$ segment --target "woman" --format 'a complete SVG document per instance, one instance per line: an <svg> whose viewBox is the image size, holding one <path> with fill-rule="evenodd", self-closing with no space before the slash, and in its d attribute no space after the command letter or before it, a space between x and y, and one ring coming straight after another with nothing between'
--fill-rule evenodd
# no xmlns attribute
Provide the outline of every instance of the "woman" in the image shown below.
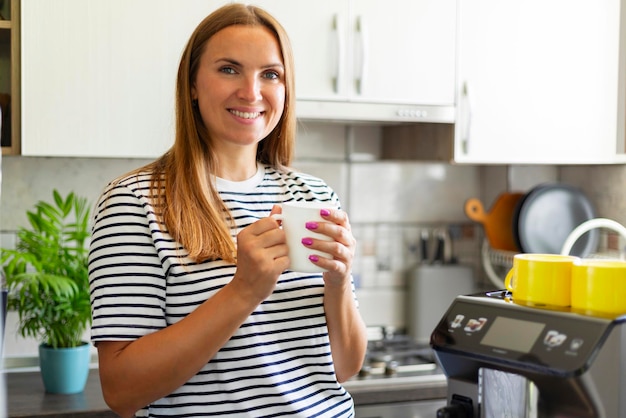
<svg viewBox="0 0 626 418"><path fill-rule="evenodd" d="M281 201L327 201L330 209L338 203L337 196L322 180L289 170L295 134L293 58L284 29L262 9L233 3L214 12L198 25L184 50L177 77L175 145L161 158L110 183L96 207L90 255L90 280L93 316L92 339L98 350L100 378L106 403L122 417L151 416L353 417L353 400L340 384L359 371L366 349L365 329L357 309L350 273L355 247L346 212L322 208L321 214L329 223L309 223L309 228L331 237L333 241L305 239L306 246L331 254L332 258L312 257L310 261L328 270L323 274L291 273L284 232L270 215L280 212Z"/></svg>

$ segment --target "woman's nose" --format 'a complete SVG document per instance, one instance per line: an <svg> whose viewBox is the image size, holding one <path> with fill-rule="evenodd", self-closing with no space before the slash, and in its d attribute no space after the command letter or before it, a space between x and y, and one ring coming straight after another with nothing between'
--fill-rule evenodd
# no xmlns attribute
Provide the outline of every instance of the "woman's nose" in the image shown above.
<svg viewBox="0 0 626 418"><path fill-rule="evenodd" d="M255 76L247 76L242 78L242 82L239 89L239 96L240 98L249 102L255 102L261 100L261 84L259 79Z"/></svg>

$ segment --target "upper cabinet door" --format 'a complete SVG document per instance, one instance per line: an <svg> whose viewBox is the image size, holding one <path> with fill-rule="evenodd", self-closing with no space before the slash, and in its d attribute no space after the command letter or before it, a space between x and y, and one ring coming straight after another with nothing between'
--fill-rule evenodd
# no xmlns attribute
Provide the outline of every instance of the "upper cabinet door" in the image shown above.
<svg viewBox="0 0 626 418"><path fill-rule="evenodd" d="M318 100L332 98L336 100L344 100L348 98L347 82L345 78L347 74L347 51L350 33L348 29L349 9L349 0L317 0L313 3L306 4L301 1L285 0L260 0L253 3L271 13L284 27L288 35L292 45L296 67L296 92L298 99Z"/></svg>
<svg viewBox="0 0 626 418"><path fill-rule="evenodd" d="M58 0L53 1L21 0L22 80L22 155L122 157L152 158L160 155L173 144L176 76L180 57L188 38L198 23L207 15L225 2L206 0L186 0L183 8L170 1L138 0L112 0L106 1Z"/></svg>
<svg viewBox="0 0 626 418"><path fill-rule="evenodd" d="M456 0L390 0L386 1L374 0L356 0L351 2L352 14L349 24L354 41L352 55L351 93L354 100L429 105L452 105L454 101L456 26L457 11Z"/></svg>
<svg viewBox="0 0 626 418"><path fill-rule="evenodd" d="M440 105L454 105L456 21L456 0L391 0L383 2L374 0L318 0L313 7L303 7L301 3L290 0L260 0L255 3L272 13L285 26L293 45L296 67L297 96L299 100L326 100L382 103Z"/></svg>
<svg viewBox="0 0 626 418"><path fill-rule="evenodd" d="M459 49L459 67L455 156L456 162L485 163L539 163L554 164L615 162L624 136L624 61L620 70L620 19L624 23L624 10L620 10L620 0L525 0L462 0L460 4ZM625 44L622 36L621 54L623 61Z"/></svg>

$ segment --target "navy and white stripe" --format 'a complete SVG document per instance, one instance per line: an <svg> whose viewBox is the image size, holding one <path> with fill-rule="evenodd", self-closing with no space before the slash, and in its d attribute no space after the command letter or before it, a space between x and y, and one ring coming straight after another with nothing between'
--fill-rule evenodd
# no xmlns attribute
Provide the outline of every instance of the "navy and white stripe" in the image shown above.
<svg viewBox="0 0 626 418"><path fill-rule="evenodd" d="M353 417L353 403L351 397L337 381L334 372L323 305L323 281L321 275L285 272L280 278L273 294L259 306L227 343L199 373L173 393L138 412L137 416L158 417ZM104 192L96 208L89 262L91 294L93 315L92 338L93 343L109 340L129 341L159 330L182 319L231 280L237 267L220 260L196 264L186 257L186 252L157 221L149 195L149 173L127 178ZM322 180L301 173L277 171L269 167L260 167L258 176L245 182L233 183L217 179L218 190L236 222L233 237L243 228L268 215L274 204L295 200L324 201L338 205L337 196Z"/></svg>

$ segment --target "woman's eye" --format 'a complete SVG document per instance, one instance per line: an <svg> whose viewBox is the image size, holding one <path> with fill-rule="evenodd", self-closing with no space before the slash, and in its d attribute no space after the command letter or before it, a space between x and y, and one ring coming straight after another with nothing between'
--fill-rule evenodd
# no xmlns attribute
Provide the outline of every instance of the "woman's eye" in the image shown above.
<svg viewBox="0 0 626 418"><path fill-rule="evenodd" d="M271 80L278 80L280 79L280 75L278 72L274 71L268 71L264 73L264 77Z"/></svg>
<svg viewBox="0 0 626 418"><path fill-rule="evenodd" d="M234 68L230 67L221 67L219 71L227 74L235 74L236 72Z"/></svg>

